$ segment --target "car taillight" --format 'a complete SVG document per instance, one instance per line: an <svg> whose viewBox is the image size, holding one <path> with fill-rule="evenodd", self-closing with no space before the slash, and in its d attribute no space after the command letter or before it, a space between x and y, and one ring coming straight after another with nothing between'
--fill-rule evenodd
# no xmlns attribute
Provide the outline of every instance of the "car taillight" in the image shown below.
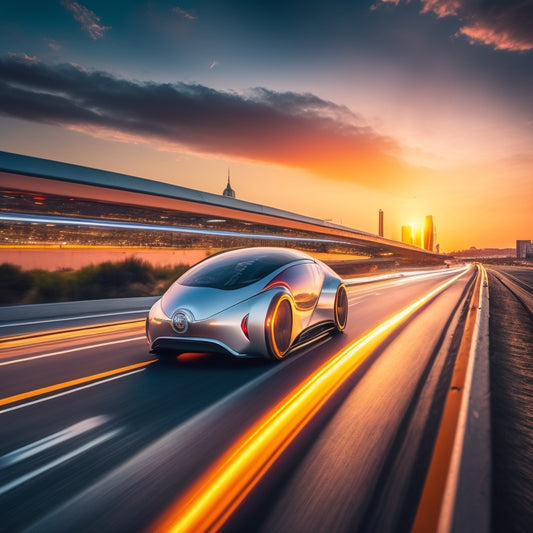
<svg viewBox="0 0 533 533"><path fill-rule="evenodd" d="M249 315L247 315L242 319L241 324L241 328L244 334L249 341L248 323L248 319Z"/></svg>

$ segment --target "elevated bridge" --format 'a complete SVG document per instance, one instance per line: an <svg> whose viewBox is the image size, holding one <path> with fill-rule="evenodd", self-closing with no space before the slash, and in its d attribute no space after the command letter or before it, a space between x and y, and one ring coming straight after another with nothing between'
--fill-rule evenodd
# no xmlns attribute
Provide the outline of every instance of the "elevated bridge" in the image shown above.
<svg viewBox="0 0 533 533"><path fill-rule="evenodd" d="M242 246L276 245L303 249L318 255L327 255L339 270L364 271L393 267L442 265L447 258L416 247L322 220L262 205L142 178L80 166L0 151L0 234L4 246L52 245L65 243L72 246L121 246L193 249L218 249Z"/></svg>

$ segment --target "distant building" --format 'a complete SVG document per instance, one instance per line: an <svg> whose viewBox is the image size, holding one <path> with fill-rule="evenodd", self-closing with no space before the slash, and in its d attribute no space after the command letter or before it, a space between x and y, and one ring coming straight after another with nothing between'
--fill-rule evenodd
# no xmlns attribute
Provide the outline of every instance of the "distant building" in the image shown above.
<svg viewBox="0 0 533 533"><path fill-rule="evenodd" d="M425 217L423 236L423 248L428 251L433 251L434 245L434 231L433 216L429 215Z"/></svg>
<svg viewBox="0 0 533 533"><path fill-rule="evenodd" d="M236 198L235 192L232 188L230 182L230 172L228 168L228 170L227 185L222 194L223 196L232 198Z"/></svg>
<svg viewBox="0 0 533 533"><path fill-rule="evenodd" d="M422 249L422 229L419 225L413 227L413 244L418 247Z"/></svg>
<svg viewBox="0 0 533 533"><path fill-rule="evenodd" d="M522 259L533 258L533 245L531 240L516 240L516 250L517 258Z"/></svg>
<svg viewBox="0 0 533 533"><path fill-rule="evenodd" d="M383 211L381 208L379 211L379 231L378 235L381 237L385 236L384 235L384 216Z"/></svg>
<svg viewBox="0 0 533 533"><path fill-rule="evenodd" d="M411 225L403 225L401 228L401 238L403 243L410 244L412 245L414 243L413 226Z"/></svg>

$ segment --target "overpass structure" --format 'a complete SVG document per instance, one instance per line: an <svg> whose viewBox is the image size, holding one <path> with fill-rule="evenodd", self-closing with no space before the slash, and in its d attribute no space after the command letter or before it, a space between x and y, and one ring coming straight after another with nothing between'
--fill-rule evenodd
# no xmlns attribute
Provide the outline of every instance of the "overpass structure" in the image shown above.
<svg viewBox="0 0 533 533"><path fill-rule="evenodd" d="M206 248L213 249L265 245L289 246L337 258L338 268L354 269L355 264L363 271L371 263L374 270L384 265L389 267L442 265L446 257L412 246L322 220L266 206L147 179L75 165L0 151L0 234L4 245L64 242L81 245L132 246L170 248Z"/></svg>

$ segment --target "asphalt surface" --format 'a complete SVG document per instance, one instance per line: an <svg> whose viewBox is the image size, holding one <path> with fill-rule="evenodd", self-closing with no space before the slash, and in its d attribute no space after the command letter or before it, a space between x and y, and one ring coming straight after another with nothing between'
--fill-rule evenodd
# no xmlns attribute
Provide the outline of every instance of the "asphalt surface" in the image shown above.
<svg viewBox="0 0 533 533"><path fill-rule="evenodd" d="M279 364L258 360L247 361L209 355L181 357L172 365L153 362L144 339L144 323L134 317L113 328L86 327L72 335L62 332L4 346L0 358L0 531L143 531L157 521L227 448L274 405L294 392L314 372L360 338L455 275L445 274L386 281L349 288L350 312L348 326L343 334L326 337L296 352ZM317 413L313 415L224 523L224 531L407 531L414 517L453 365L454 333L463 312L465 293L473 277L472 269L395 327L346 376Z"/></svg>
<svg viewBox="0 0 533 533"><path fill-rule="evenodd" d="M492 503L492 529L494 533L525 533L530 531L533 523L533 268L501 267L491 267L489 271L490 299L490 324L491 346L490 352L493 468Z"/></svg>

